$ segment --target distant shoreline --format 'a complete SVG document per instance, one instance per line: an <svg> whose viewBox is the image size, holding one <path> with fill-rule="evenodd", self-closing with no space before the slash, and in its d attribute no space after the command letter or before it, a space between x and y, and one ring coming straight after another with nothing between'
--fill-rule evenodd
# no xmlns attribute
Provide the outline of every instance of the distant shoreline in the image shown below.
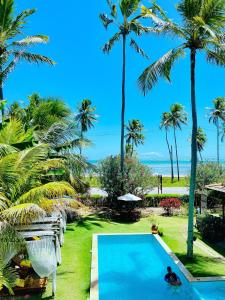
<svg viewBox="0 0 225 300"><path fill-rule="evenodd" d="M170 161L168 160L149 160L145 159L147 160L140 160L142 164L149 167L152 171L152 172L155 176L160 175L162 175L164 177L170 177L171 175L171 168ZM190 175L191 167L191 161L187 160L181 160L180 162L179 160L180 177L187 177ZM177 175L177 169L175 163L174 164L174 176L176 179ZM95 164L96 164L102 160L89 160L90 163ZM212 160L208 160L205 162L215 162L216 164L216 161ZM221 164L225 165L225 160L223 160L222 159Z"/></svg>

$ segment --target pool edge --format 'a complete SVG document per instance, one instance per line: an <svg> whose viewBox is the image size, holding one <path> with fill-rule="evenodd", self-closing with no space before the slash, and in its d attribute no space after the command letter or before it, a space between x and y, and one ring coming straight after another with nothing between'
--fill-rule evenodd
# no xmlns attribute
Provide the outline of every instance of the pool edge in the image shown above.
<svg viewBox="0 0 225 300"><path fill-rule="evenodd" d="M90 300L99 300L98 278L98 236L107 235L152 235L151 233L103 233L99 234L94 234L92 238L92 252L91 273L91 279L90 296ZM159 235L153 235L155 237L162 247L171 258L181 271L189 282L205 282L212 281L210 282L219 281L225 281L225 276L203 277L195 277L190 273L179 259L172 251L169 247L162 239Z"/></svg>

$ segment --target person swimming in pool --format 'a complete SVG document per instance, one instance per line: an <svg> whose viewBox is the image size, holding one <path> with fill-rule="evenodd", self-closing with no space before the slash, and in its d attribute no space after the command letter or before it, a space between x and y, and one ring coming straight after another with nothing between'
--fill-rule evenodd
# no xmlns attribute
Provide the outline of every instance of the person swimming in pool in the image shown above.
<svg viewBox="0 0 225 300"><path fill-rule="evenodd" d="M167 268L167 273L164 278L165 281L170 284L174 286L180 286L182 284L179 277L176 275L177 274L173 272L171 267L169 265Z"/></svg>

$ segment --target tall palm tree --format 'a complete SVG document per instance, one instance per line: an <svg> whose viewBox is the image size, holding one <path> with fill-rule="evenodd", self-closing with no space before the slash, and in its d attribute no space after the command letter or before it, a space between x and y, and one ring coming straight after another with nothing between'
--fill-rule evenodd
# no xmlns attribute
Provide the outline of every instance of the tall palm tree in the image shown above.
<svg viewBox="0 0 225 300"><path fill-rule="evenodd" d="M1 0L0 3L0 102L4 102L3 88L3 84L5 80L9 74L15 67L20 60L24 60L28 62L37 64L42 63L46 63L54 66L54 61L47 57L40 54L28 52L27 49L36 44L44 43L48 43L48 37L44 35L37 34L37 35L28 36L24 38L22 36L24 35L23 30L24 26L27 22L28 17L35 13L35 9L28 9L23 11L17 15L14 15L15 8L15 4L14 0ZM2 120L4 116L4 105L1 104Z"/></svg>
<svg viewBox="0 0 225 300"><path fill-rule="evenodd" d="M174 36L182 42L175 48L170 50L158 60L145 69L139 79L139 86L144 93L148 92L157 82L160 76L170 81L170 73L173 65L188 51L190 56L190 73L192 117L192 132L191 155L191 167L190 190L189 207L188 230L187 257L193 257L193 231L194 209L195 188L196 184L197 150L197 141L196 143L197 127L196 91L195 82L195 77L196 59L197 53L204 52L209 63L213 63L219 66L225 67L224 34L224 28L225 20L224 15L225 1L221 0L214 0L210 1L206 0L183 0L177 5L177 9L183 21L181 25L176 24L167 17L165 12L156 4L155 8L159 13L160 17L156 18L152 17L152 10L149 10L149 17L153 19L157 32L166 35Z"/></svg>
<svg viewBox="0 0 225 300"><path fill-rule="evenodd" d="M144 127L142 123L138 120L136 119L130 120L128 126L126 126L127 134L125 135L126 141L128 145L131 145L131 149L130 153L132 157L134 150L134 146L136 146L136 147L141 144L144 144L144 135L142 134Z"/></svg>
<svg viewBox="0 0 225 300"><path fill-rule="evenodd" d="M182 127L181 129L182 124L187 124L187 114L184 110L184 106L178 103L176 103L172 105L171 104L169 116L168 123L172 128L173 126L174 140L175 144L176 158L177 170L178 182L180 179L179 164L178 151L177 140L176 133L176 129L180 129L181 131Z"/></svg>
<svg viewBox="0 0 225 300"><path fill-rule="evenodd" d="M164 112L161 118L160 129L164 129L165 130L165 134L166 142L169 154L170 161L171 167L171 179L172 183L174 179L173 159L173 150L172 145L170 145L168 137L168 132L170 128L170 122L169 124L170 117L170 113L168 112Z"/></svg>
<svg viewBox="0 0 225 300"><path fill-rule="evenodd" d="M103 50L104 53L109 53L112 49L116 42L122 41L122 96L121 119L121 131L120 154L120 162L121 172L123 172L124 168L125 146L124 148L125 126L125 120L126 98L126 94L125 90L126 84L126 60L127 40L129 36L133 34L139 36L144 33L150 32L152 28L144 26L138 21L145 13L137 15L138 8L141 1L139 0L119 0L118 5L114 4L112 0L106 0L109 6L110 12L110 18L105 14L100 14L100 18L105 28L107 29L109 25L113 25L117 28L117 32L110 38L108 42L104 45ZM130 38L130 46L138 53L147 58L147 56L142 49L141 49L133 38Z"/></svg>
<svg viewBox="0 0 225 300"><path fill-rule="evenodd" d="M220 119L222 119L224 115L225 118L225 98L221 97L217 97L217 98L213 100L214 107L210 109L209 123L210 122L211 122L216 126L217 132L217 161L219 164L220 160Z"/></svg>
<svg viewBox="0 0 225 300"><path fill-rule="evenodd" d="M96 109L93 105L92 107L92 102L88 99L84 99L78 107L78 113L75 118L75 119L80 127L80 136L82 141L84 137L84 132L87 132L90 128L94 127L94 122L98 121L97 120L97 116L95 113ZM82 144L80 147L80 156L82 153Z"/></svg>
<svg viewBox="0 0 225 300"><path fill-rule="evenodd" d="M201 154L204 149L204 147L207 141L207 137L204 131L201 127L198 127L196 138L197 142L197 147L200 157L201 161L203 160L202 158L202 154Z"/></svg>

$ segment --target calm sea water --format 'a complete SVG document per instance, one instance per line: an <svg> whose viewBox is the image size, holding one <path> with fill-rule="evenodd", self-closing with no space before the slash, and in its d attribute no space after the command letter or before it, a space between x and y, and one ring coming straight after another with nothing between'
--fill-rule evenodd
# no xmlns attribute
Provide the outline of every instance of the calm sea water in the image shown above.
<svg viewBox="0 0 225 300"><path fill-rule="evenodd" d="M171 174L171 170L170 161L168 160L164 160L158 161L160 160L155 161L151 160L141 160L141 162L151 168L154 174L166 175L170 175ZM179 163L180 175L182 176L186 176L190 174L191 164L191 162L187 160L180 160ZM177 172L176 161L175 163L174 161L174 173L176 176ZM94 164L96 164L100 161L96 160L91 160L90 162ZM225 166L225 161L220 162L223 163Z"/></svg>

